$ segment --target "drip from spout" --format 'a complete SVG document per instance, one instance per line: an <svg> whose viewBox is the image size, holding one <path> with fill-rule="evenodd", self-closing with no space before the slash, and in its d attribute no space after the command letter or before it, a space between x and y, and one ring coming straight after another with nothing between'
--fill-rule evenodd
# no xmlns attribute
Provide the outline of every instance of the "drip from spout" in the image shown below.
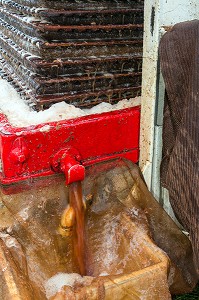
<svg viewBox="0 0 199 300"><path fill-rule="evenodd" d="M74 231L73 240L74 253L78 264L79 268L80 275L86 275L85 254L85 208L83 200L82 189L82 187L81 182L75 182L70 185L69 190L69 198L70 206L74 209L75 217Z"/></svg>
<svg viewBox="0 0 199 300"><path fill-rule="evenodd" d="M74 254L76 258L79 269L80 275L86 275L85 258L85 205L83 199L82 190L82 186L81 182L85 177L85 170L84 166L80 164L80 156L77 150L73 148L61 149L53 158L52 165L54 170L60 172L60 171L64 173L66 178L66 183L69 187L69 204L66 208L62 214L61 219L60 225L57 231L63 236L73 236L73 242Z"/></svg>
<svg viewBox="0 0 199 300"><path fill-rule="evenodd" d="M69 185L69 204L63 212L61 217L61 221L59 226L58 231L61 235L65 237L72 236L73 238L73 245L74 253L79 269L80 275L86 275L85 258L85 205L83 200L82 189L81 181L77 181Z"/></svg>

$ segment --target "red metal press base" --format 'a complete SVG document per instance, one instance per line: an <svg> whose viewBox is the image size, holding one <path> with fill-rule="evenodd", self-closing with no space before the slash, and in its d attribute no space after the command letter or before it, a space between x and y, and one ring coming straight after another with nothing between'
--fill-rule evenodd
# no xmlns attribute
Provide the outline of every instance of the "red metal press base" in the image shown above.
<svg viewBox="0 0 199 300"><path fill-rule="evenodd" d="M139 134L140 112L140 106L112 112L94 115L63 121L47 123L23 128L16 128L11 126L4 115L0 115L0 151L1 163L0 182L6 185L31 178L52 175L61 172L66 172L65 167L60 164L66 160L65 155L69 155L70 159L67 163L69 169L68 173L70 178L66 179L70 181L71 176L75 177L74 172L79 171L79 178L83 176L83 169L78 167L78 164L85 166L93 164L101 161L108 160L118 157L124 157L129 159L134 162L138 162L139 150Z"/></svg>

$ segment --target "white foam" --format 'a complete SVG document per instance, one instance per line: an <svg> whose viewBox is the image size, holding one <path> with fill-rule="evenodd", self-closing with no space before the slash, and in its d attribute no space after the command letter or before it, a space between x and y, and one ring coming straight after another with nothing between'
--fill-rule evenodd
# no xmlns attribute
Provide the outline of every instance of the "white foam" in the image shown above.
<svg viewBox="0 0 199 300"><path fill-rule="evenodd" d="M58 273L45 282L44 286L46 294L46 296L48 299L55 295L57 293L63 288L61 287L68 286L73 287L76 282L77 284L77 282L81 284L81 283L83 284L85 280L84 279L84 278L87 279L88 277L83 277L80 275L76 273L69 273L71 274L65 273Z"/></svg>
<svg viewBox="0 0 199 300"><path fill-rule="evenodd" d="M103 262L105 270L104 269L103 273L106 273L107 270L110 270L111 266L117 261L118 261L118 245L119 244L115 243L117 234L118 226L117 228L118 217L116 217L105 225L105 230L106 234L103 237L102 243L103 247Z"/></svg>
<svg viewBox="0 0 199 300"><path fill-rule="evenodd" d="M19 212L19 215L25 222L29 217L28 211L30 209L27 207L26 207Z"/></svg>
<svg viewBox="0 0 199 300"><path fill-rule="evenodd" d="M6 234L2 232L0 234L0 238L3 240L7 247L8 248L13 248L11 247L19 248L19 244L17 243L16 239L8 234Z"/></svg>
<svg viewBox="0 0 199 300"><path fill-rule="evenodd" d="M122 100L113 106L109 103L102 103L90 109L81 109L69 104L62 102L52 105L48 110L42 111L37 112L32 110L24 100L20 98L19 94L17 92L6 80L0 79L0 91L1 89L0 98L0 111L7 116L9 122L12 126L17 127L25 127L45 123L58 121L71 119L88 115L95 114L122 109L139 105L141 100L140 97L133 98L128 100L126 99Z"/></svg>
<svg viewBox="0 0 199 300"><path fill-rule="evenodd" d="M27 16L23 17L23 20L28 23L36 22L47 23L49 23L44 19L40 17L41 18L39 18L32 16L25 17Z"/></svg>
<svg viewBox="0 0 199 300"><path fill-rule="evenodd" d="M98 275L102 277L105 276L109 276L109 274L108 273L104 271L105 272L102 272Z"/></svg>

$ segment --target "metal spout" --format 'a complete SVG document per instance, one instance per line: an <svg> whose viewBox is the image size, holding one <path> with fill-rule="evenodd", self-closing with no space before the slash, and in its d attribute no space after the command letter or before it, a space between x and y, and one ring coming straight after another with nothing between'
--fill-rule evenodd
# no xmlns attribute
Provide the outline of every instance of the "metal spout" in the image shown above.
<svg viewBox="0 0 199 300"><path fill-rule="evenodd" d="M65 155L64 154L61 160L61 169L64 174L65 174L66 178L66 185L68 185L72 183L72 182L81 181L85 178L85 168L72 156L68 154Z"/></svg>
<svg viewBox="0 0 199 300"><path fill-rule="evenodd" d="M74 182L80 181L84 180L85 176L85 169L83 165L81 165L79 152L74 148L66 148L68 149L63 149L58 152L54 157L52 162L52 166L54 170L60 172L60 171L64 173L66 178L66 185L68 185Z"/></svg>

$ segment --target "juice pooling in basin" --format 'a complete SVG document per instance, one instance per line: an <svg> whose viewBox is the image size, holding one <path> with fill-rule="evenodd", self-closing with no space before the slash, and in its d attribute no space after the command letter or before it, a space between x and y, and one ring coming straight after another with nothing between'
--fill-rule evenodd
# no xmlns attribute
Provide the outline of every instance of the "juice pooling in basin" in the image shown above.
<svg viewBox="0 0 199 300"><path fill-rule="evenodd" d="M83 196L86 203L85 222L85 277L78 276L79 268L73 245L73 233L69 236L61 236L58 230L62 213L67 205L68 199L67 189L64 185L64 179L61 175L48 182L36 181L28 190L12 195L1 194L2 206L0 213L7 216L1 224L0 240L1 276L1 285L0 298L6 300L9 294L11 299L58 299L144 299L171 299L170 291L176 293L188 291L192 289L196 281L192 259L190 242L181 232L161 208L149 192L141 178L137 166L127 161L116 160L111 162L97 165L88 169L86 178L83 183Z"/></svg>

